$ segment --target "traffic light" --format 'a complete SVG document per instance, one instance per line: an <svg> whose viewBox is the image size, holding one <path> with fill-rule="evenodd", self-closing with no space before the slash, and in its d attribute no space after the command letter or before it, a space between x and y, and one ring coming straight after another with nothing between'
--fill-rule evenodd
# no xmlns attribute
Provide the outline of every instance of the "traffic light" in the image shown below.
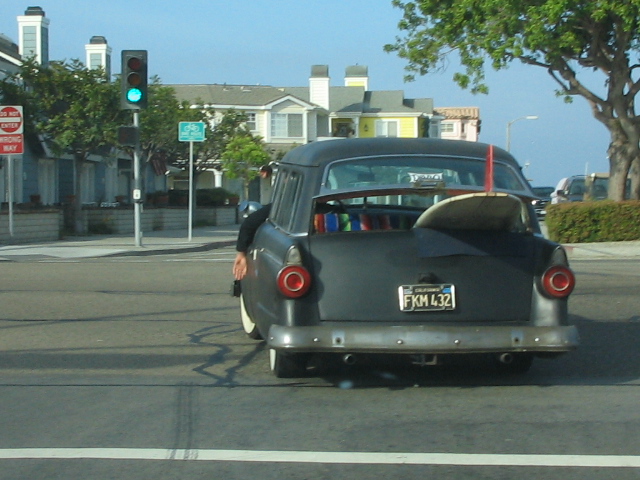
<svg viewBox="0 0 640 480"><path fill-rule="evenodd" d="M122 50L121 91L121 109L137 110L146 107L148 102L147 57L147 50Z"/></svg>
<svg viewBox="0 0 640 480"><path fill-rule="evenodd" d="M139 131L138 127L130 126L119 126L118 129L118 143L123 146L134 147L138 146L139 138Z"/></svg>

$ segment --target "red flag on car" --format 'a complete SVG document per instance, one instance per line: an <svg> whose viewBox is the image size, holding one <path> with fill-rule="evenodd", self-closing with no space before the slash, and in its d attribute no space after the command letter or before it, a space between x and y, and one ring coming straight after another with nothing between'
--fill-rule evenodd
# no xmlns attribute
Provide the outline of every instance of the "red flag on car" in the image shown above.
<svg viewBox="0 0 640 480"><path fill-rule="evenodd" d="M493 190L493 179L494 157L494 148L491 143L488 148L485 171L485 179L484 184L485 188L485 192L489 192Z"/></svg>

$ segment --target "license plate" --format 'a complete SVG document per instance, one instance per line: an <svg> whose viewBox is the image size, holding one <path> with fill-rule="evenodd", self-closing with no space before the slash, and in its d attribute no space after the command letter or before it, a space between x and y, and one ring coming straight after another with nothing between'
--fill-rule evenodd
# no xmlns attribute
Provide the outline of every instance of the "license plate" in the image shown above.
<svg viewBox="0 0 640 480"><path fill-rule="evenodd" d="M455 287L451 284L420 284L418 285L403 285L398 288L399 302L400 310L404 312L421 311L443 311L455 309Z"/></svg>

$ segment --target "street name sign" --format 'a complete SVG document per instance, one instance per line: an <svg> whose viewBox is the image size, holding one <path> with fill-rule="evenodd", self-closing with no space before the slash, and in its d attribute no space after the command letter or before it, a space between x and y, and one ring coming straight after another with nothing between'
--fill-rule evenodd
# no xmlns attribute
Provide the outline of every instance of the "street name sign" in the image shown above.
<svg viewBox="0 0 640 480"><path fill-rule="evenodd" d="M205 139L205 122L179 122L178 130L179 134L179 141L184 142L203 142Z"/></svg>
<svg viewBox="0 0 640 480"><path fill-rule="evenodd" d="M7 155L22 154L24 151L24 142L23 133L24 123L22 106L0 106L0 154Z"/></svg>

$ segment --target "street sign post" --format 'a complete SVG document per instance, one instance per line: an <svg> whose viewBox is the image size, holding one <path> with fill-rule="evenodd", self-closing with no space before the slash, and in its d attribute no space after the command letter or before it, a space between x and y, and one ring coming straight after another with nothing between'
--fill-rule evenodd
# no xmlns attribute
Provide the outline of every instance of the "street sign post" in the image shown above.
<svg viewBox="0 0 640 480"><path fill-rule="evenodd" d="M189 202L188 225L188 240L192 241L193 209L194 204L193 185L193 142L203 142L205 139L205 126L204 122L179 122L178 131L179 141L184 142L189 142Z"/></svg>
<svg viewBox="0 0 640 480"><path fill-rule="evenodd" d="M5 155L11 155L22 154L24 151L24 142L23 133L24 123L22 106L0 106L0 154Z"/></svg>
<svg viewBox="0 0 640 480"><path fill-rule="evenodd" d="M14 179L13 176L13 162L12 155L24 154L24 142L23 133L24 127L23 106L0 106L0 154L6 155L7 171L8 180L7 182L9 229L10 238L14 236L13 215Z"/></svg>

